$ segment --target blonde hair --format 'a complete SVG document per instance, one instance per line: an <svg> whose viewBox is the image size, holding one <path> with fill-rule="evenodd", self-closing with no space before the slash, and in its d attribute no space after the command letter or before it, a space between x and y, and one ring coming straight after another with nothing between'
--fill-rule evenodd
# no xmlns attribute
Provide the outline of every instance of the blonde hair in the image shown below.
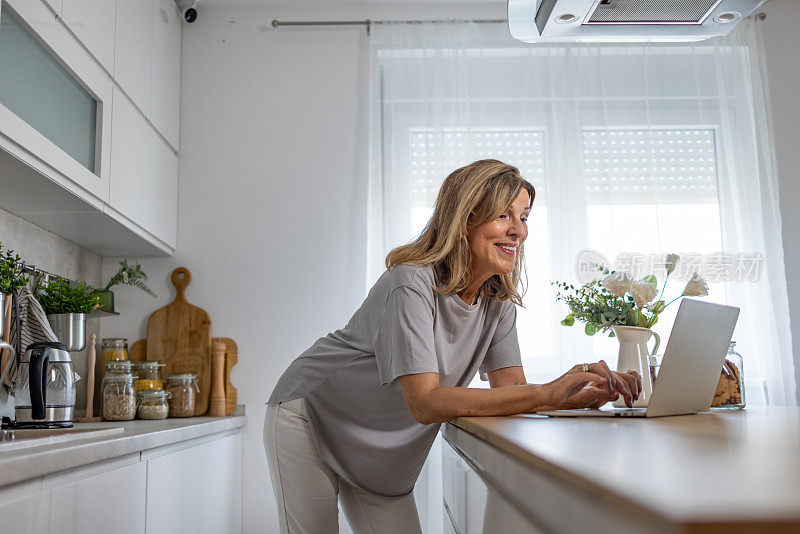
<svg viewBox="0 0 800 534"><path fill-rule="evenodd" d="M459 292L466 288L471 279L472 255L468 240L468 230L496 218L506 212L523 188L530 194L530 208L535 197L535 188L522 178L517 168L497 160L490 159L477 161L454 171L445 179L439 191L434 212L421 234L413 241L390 251L385 260L387 270L400 263L409 263L419 265L433 265L437 281L443 287L433 287L439 293ZM516 304L522 306L521 295L517 290L524 267L524 249L520 244L513 272L505 275L494 275L484 282L480 290L485 297L502 301L510 299Z"/></svg>

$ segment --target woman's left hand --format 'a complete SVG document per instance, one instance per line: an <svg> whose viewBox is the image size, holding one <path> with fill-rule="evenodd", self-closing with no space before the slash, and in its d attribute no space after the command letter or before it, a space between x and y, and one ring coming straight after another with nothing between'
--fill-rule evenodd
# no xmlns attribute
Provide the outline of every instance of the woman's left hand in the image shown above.
<svg viewBox="0 0 800 534"><path fill-rule="evenodd" d="M642 389L641 376L636 372L631 370L624 373L620 373L610 370L602 359L598 362L593 364L587 364L590 371L609 378L607 388L598 388L591 383L583 389L565 401L570 407L579 408L587 407L594 408L601 406L607 402L614 401L622 394L627 406L632 406L634 401L638 399ZM568 373L582 372L583 365L576 365Z"/></svg>

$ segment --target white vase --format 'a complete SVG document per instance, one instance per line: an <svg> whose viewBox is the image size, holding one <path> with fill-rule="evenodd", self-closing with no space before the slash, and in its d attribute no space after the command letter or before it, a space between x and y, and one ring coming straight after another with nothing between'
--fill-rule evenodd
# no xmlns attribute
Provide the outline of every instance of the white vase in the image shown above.
<svg viewBox="0 0 800 534"><path fill-rule="evenodd" d="M617 372L623 373L629 370L636 371L642 378L642 390L639 397L634 403L633 407L646 407L652 395L653 385L649 368L649 356L656 353L660 344L660 338L657 333L647 328L628 326L614 326L612 328L620 344L617 367ZM646 343L651 336L656 338L652 353L648 349ZM621 395L618 400L614 402L614 406L625 407L625 400Z"/></svg>

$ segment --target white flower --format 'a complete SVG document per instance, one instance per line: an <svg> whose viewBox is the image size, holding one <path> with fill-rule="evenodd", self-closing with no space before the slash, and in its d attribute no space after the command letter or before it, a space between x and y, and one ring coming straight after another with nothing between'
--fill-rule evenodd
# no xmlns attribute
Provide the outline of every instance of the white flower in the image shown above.
<svg viewBox="0 0 800 534"><path fill-rule="evenodd" d="M672 273L676 267L677 263L680 259L679 255L675 254L667 254L665 257L665 265L666 271L668 275Z"/></svg>
<svg viewBox="0 0 800 534"><path fill-rule="evenodd" d="M704 279L696 272L694 272L685 287L682 296L704 296L708 295L709 288Z"/></svg>
<svg viewBox="0 0 800 534"><path fill-rule="evenodd" d="M643 280L631 282L631 286L629 292L634 299L637 307L641 308L652 300L656 298L657 293L656 286L649 282Z"/></svg>
<svg viewBox="0 0 800 534"><path fill-rule="evenodd" d="M619 297L624 297L626 292L630 290L632 281L626 272L614 272L606 277L601 281L601 285L611 293Z"/></svg>

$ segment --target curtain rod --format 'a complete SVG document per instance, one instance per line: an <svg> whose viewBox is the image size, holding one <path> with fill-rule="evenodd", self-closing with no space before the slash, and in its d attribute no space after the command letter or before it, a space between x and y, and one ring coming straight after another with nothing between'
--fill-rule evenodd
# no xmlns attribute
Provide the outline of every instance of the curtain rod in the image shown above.
<svg viewBox="0 0 800 534"><path fill-rule="evenodd" d="M284 21L272 20L271 24L273 28L278 28L284 26L347 26L362 25L366 27L367 35L370 35L370 29L372 25L393 24L425 24L458 23L475 23L479 24L496 23L508 23L507 19L463 19L441 20L373 20L367 19L356 21Z"/></svg>

